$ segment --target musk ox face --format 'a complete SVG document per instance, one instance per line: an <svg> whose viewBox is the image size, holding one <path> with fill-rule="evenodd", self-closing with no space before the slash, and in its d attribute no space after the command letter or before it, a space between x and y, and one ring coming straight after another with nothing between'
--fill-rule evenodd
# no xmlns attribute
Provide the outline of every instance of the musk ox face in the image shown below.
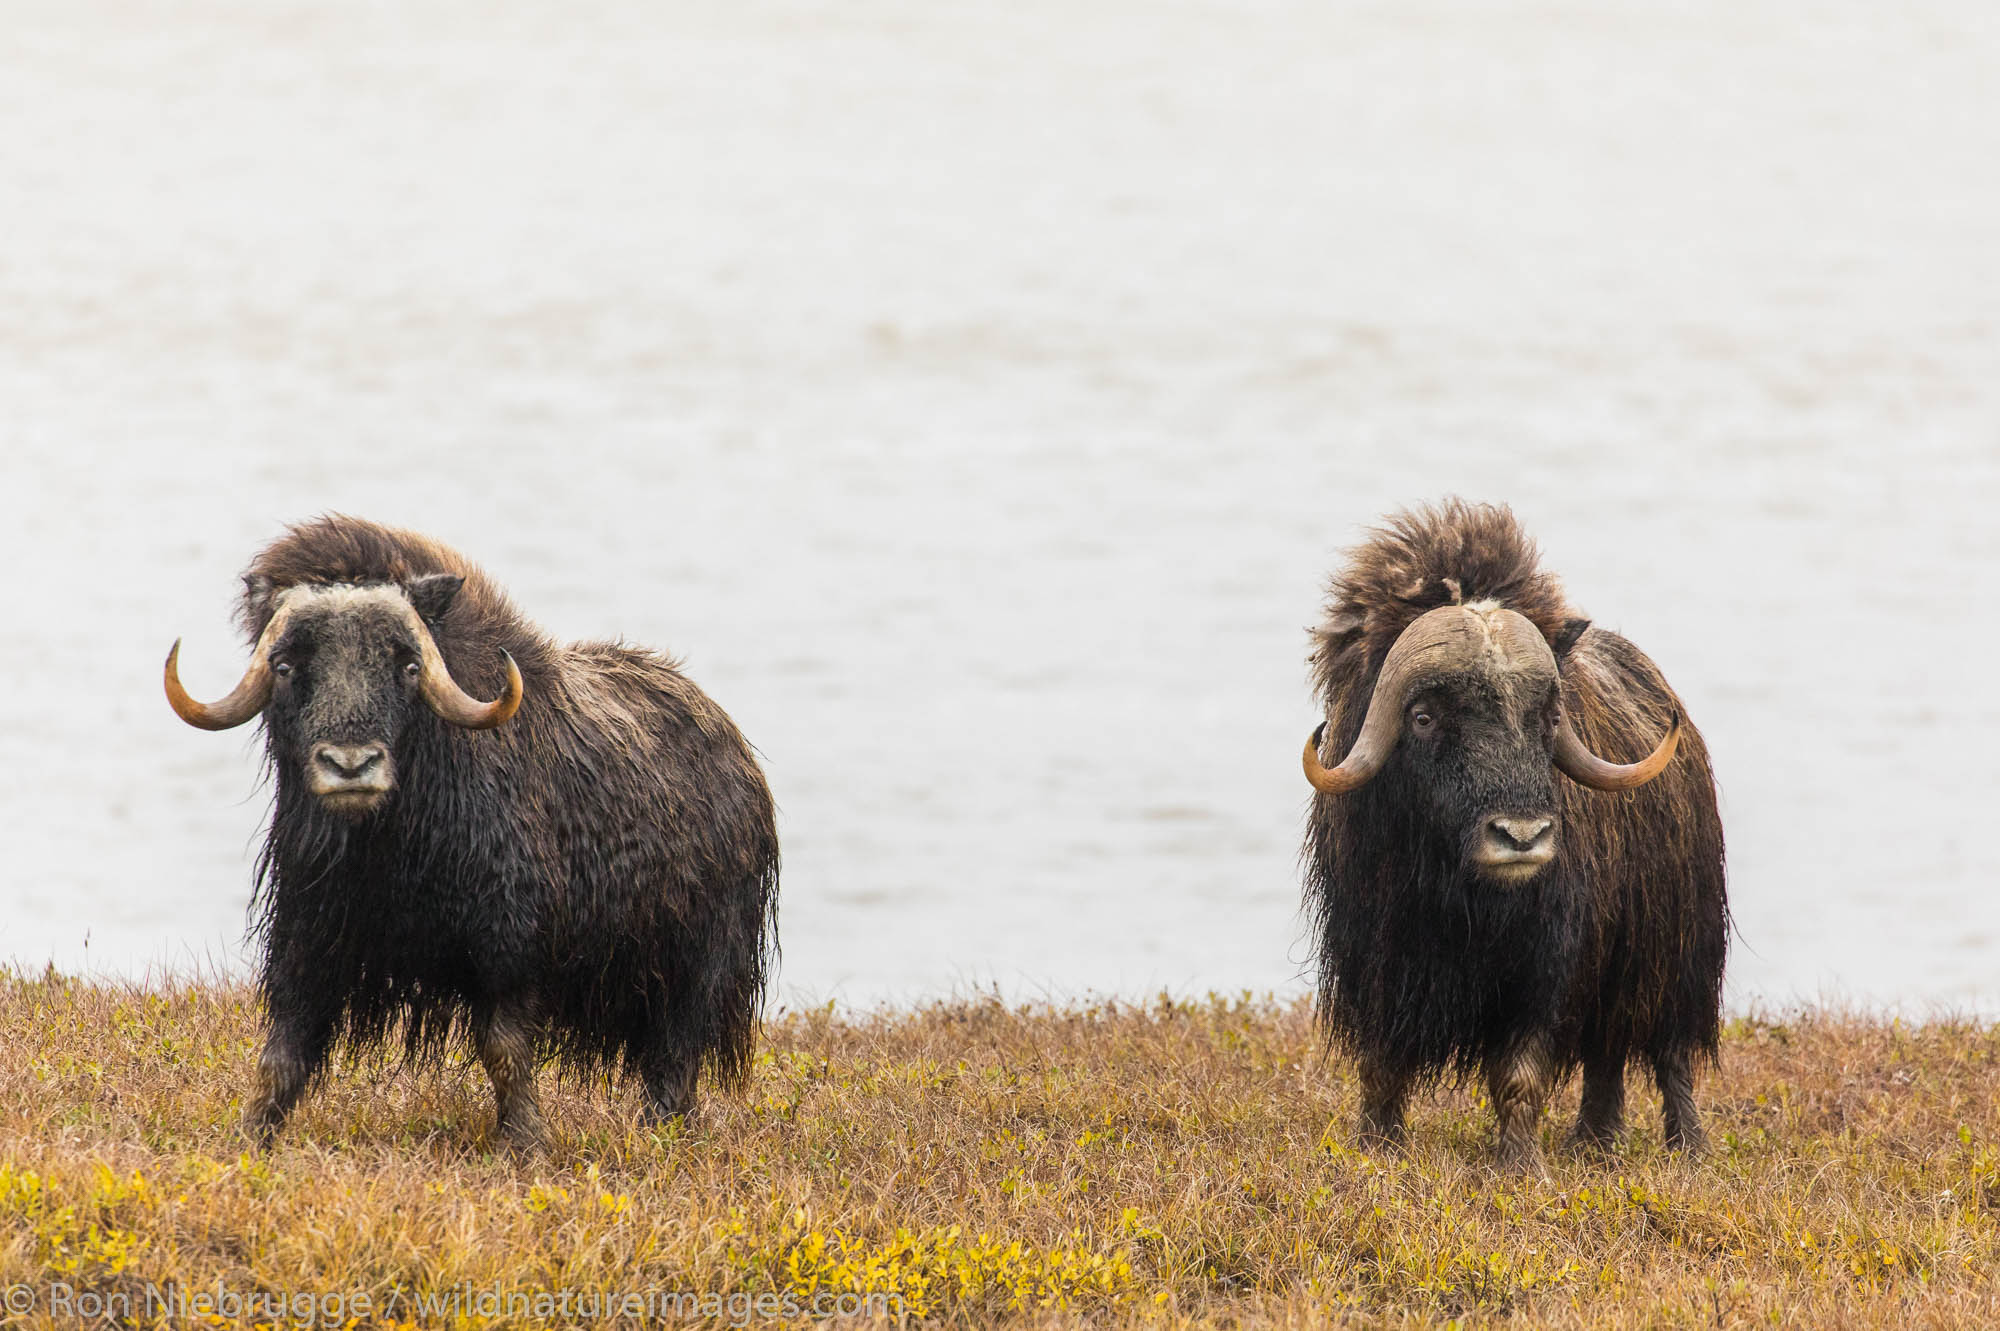
<svg viewBox="0 0 2000 1331"><path fill-rule="evenodd" d="M326 810L355 821L367 816L386 802L396 787L396 747L412 717L421 707L422 641L425 631L409 593L396 587L296 589L286 595L291 612L284 631L268 650L274 688L264 713L277 760L293 769ZM442 592L447 602L455 586Z"/></svg>
<svg viewBox="0 0 2000 1331"><path fill-rule="evenodd" d="M499 700L480 704L453 683L428 625L442 617L463 580L455 575L434 575L408 583L300 585L279 591L244 678L232 693L213 705L188 697L177 676L178 641L166 661L166 689L173 708L188 723L204 729L227 729L263 712L276 761L299 776L310 793L331 813L355 821L378 810L396 789L396 746L413 718L425 706L450 724L473 729L492 728L511 718L522 698L519 670L507 659L508 689Z"/></svg>
<svg viewBox="0 0 2000 1331"><path fill-rule="evenodd" d="M1395 639L1376 674L1358 737L1338 768L1325 768L1318 753L1326 725L1315 731L1303 753L1306 776L1323 795L1344 795L1392 770L1393 792L1440 843L1454 847L1475 876L1496 883L1523 883L1537 876L1557 855L1560 834L1553 779L1556 770L1585 785L1604 790L1630 789L1654 778L1672 758L1680 736L1678 716L1651 756L1635 764L1613 764L1589 752L1563 715L1556 649L1525 616L1491 602L1439 607L1418 617ZM1578 620L1566 640L1584 631Z"/></svg>
<svg viewBox="0 0 2000 1331"><path fill-rule="evenodd" d="M1404 712L1403 736L1384 775L1417 806L1416 813L1438 843L1454 849L1471 874L1501 885L1530 881L1555 859L1560 840L1553 776L1554 738L1560 716L1559 685L1553 673L1477 668L1414 681Z"/></svg>

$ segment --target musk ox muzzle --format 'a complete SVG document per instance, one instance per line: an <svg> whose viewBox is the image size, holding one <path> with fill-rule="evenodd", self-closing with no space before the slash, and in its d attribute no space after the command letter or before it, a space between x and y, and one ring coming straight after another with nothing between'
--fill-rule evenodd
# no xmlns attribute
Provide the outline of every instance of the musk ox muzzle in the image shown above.
<svg viewBox="0 0 2000 1331"><path fill-rule="evenodd" d="M1501 816L1490 817L1484 823L1471 858L1482 874L1501 881L1523 881L1533 876L1554 859L1557 847L1556 820L1553 816Z"/></svg>
<svg viewBox="0 0 2000 1331"><path fill-rule="evenodd" d="M393 757L387 745L377 742L342 745L323 743L312 746L307 765L308 789L330 809L349 816L370 813L394 789L396 776Z"/></svg>

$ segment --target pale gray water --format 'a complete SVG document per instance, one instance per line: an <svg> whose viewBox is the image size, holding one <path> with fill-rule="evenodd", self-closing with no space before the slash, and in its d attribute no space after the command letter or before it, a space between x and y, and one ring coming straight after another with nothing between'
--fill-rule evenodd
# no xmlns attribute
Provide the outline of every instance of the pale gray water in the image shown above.
<svg viewBox="0 0 2000 1331"><path fill-rule="evenodd" d="M0 0L0 556L8 570L0 651L1 956L130 974L207 959L236 965L262 800L250 734L202 735L167 712L157 669L176 635L196 692L226 689L245 659L227 619L238 569L287 520L334 508L426 529L478 558L551 630L673 647L764 751L783 810L785 995L904 1000L989 981L1015 994L1295 987L1303 965L1294 860L1303 810L1304 632L1337 551L1386 508L1451 492L1514 502L1583 606L1659 659L1709 736L1722 777L1741 941L1731 965L1734 1001L1837 995L1920 1006L2000 997L1996 575L2000 573L2000 14L1985 3L1302 4L806 4L189 3L143 7Z"/></svg>

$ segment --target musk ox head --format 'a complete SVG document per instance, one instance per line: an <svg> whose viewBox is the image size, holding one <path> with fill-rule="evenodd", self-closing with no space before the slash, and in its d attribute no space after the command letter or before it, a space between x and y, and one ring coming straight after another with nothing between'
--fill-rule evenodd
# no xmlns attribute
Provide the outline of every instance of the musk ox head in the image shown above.
<svg viewBox="0 0 2000 1331"><path fill-rule="evenodd" d="M1410 810L1443 841L1459 847L1464 861L1478 877L1502 883L1522 883L1538 875L1556 856L1561 832L1552 770L1597 790L1625 790L1652 780L1673 757L1679 737L1678 715L1654 752L1642 762L1619 766L1590 754L1565 718L1556 651L1527 617L1489 601L1439 607L1418 617L1395 639L1376 678L1358 737L1344 761L1330 770L1319 759L1324 723L1306 744L1303 759L1307 777L1317 790L1334 797L1356 790L1389 768L1399 793L1421 807Z"/></svg>
<svg viewBox="0 0 2000 1331"><path fill-rule="evenodd" d="M326 809L356 821L377 810L396 787L396 744L421 706L454 726L486 730L512 718L522 699L522 680L514 661L503 652L508 678L504 696L488 704L469 697L452 680L428 625L441 618L464 580L455 575L433 575L398 584L307 584L278 591L244 677L230 694L214 704L199 703L185 692L177 675L178 640L165 662L165 687L171 707L190 725L209 730L229 729L263 713L276 761L293 769Z"/></svg>

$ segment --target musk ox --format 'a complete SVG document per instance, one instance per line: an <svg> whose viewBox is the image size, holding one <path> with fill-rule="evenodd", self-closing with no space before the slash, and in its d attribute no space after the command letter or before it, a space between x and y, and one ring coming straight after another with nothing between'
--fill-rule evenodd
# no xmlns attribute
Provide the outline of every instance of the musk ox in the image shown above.
<svg viewBox="0 0 2000 1331"><path fill-rule="evenodd" d="M263 1141L273 1136L337 1045L365 1051L399 1028L412 1060L436 1058L466 1032L494 1087L500 1137L527 1146L544 1138L534 1075L548 1056L579 1077L620 1068L641 1078L651 1113L664 1118L689 1112L703 1065L727 1082L747 1070L774 933L779 860L772 797L747 742L720 708L663 655L606 642L556 644L522 616L493 581L455 551L416 534L333 515L295 526L258 555L245 575L238 616L253 649L248 670L231 694L211 705L192 700L177 679L178 641L165 664L168 701L189 725L222 730L261 715L276 793L254 897L268 1031L244 1125Z"/></svg>
<svg viewBox="0 0 2000 1331"><path fill-rule="evenodd" d="M1328 1036L1358 1058L1364 1137L1401 1141L1408 1093L1441 1078L1483 1074L1497 1121L1499 1162L1514 1170L1538 1165L1538 1116L1550 1091L1580 1065L1584 1092L1572 1143L1604 1147L1622 1128L1626 1062L1642 1056L1662 1093L1665 1140L1671 1148L1697 1150L1703 1139L1691 1088L1694 1063L1715 1058L1727 933L1723 838L1708 752L1660 670L1626 638L1592 626L1572 608L1509 509L1453 501L1396 515L1353 552L1333 581L1311 660L1326 718L1302 755L1315 795L1304 853L1308 906L1316 921L1321 1013Z"/></svg>

